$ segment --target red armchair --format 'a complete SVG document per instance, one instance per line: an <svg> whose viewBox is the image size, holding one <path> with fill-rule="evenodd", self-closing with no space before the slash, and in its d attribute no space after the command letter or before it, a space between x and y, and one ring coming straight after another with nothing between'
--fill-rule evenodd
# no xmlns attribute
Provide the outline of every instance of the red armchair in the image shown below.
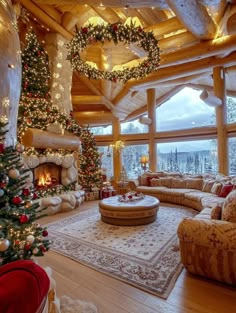
<svg viewBox="0 0 236 313"><path fill-rule="evenodd" d="M28 260L19 260L4 265L0 267L0 313L18 313L22 312L27 313L40 313L43 311L47 298L48 290L49 292L50 281L47 274L43 268L36 264L32 261Z"/></svg>

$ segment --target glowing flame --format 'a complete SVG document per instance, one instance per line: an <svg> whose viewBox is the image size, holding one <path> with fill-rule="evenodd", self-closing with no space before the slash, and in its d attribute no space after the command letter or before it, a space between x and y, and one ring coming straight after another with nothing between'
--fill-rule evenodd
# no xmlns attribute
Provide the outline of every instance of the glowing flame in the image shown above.
<svg viewBox="0 0 236 313"><path fill-rule="evenodd" d="M52 184L52 179L50 174L48 173L44 173L46 174L42 174L39 176L38 185L39 186L47 186Z"/></svg>

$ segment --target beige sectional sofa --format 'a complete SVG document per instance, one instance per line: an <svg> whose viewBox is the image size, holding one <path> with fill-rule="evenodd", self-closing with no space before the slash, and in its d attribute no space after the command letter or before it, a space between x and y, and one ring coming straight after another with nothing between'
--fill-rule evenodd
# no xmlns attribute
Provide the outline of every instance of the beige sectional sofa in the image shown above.
<svg viewBox="0 0 236 313"><path fill-rule="evenodd" d="M162 202L168 202L187 206L195 209L199 211L194 218L186 218L179 224L178 233L182 263L189 272L230 284L236 285L236 191L235 187L236 183L235 177L229 177L222 175L184 175L177 173L155 172L157 173L145 172L139 179L139 185L135 188L139 192L157 197Z"/></svg>

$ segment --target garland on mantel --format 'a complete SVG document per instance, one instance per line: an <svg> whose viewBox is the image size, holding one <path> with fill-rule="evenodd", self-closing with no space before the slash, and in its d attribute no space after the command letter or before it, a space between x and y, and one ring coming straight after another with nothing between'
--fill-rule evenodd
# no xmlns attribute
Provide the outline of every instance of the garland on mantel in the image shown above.
<svg viewBox="0 0 236 313"><path fill-rule="evenodd" d="M91 24L76 31L76 34L68 45L69 53L67 59L71 61L72 68L76 70L81 74L86 76L91 79L103 79L115 82L119 80L124 83L131 79L139 79L145 77L150 73L157 70L160 62L160 53L157 40L155 38L152 32L145 32L142 27L138 26L136 27L134 23L128 25L124 25L120 23L103 25L93 25ZM115 45L122 41L125 44L129 44L134 43L148 53L147 58L144 59L139 65L131 67L127 67L120 70L116 70L109 72L100 70L90 65L81 59L80 54L88 45L98 42L104 43L106 41L113 41Z"/></svg>

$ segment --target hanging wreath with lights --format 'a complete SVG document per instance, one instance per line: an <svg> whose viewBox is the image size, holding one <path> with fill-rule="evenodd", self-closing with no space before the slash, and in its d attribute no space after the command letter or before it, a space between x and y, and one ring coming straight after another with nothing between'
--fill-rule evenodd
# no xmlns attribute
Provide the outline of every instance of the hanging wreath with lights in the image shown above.
<svg viewBox="0 0 236 313"><path fill-rule="evenodd" d="M118 80L124 83L131 79L140 79L157 70L160 62L160 53L157 40L155 38L152 32L145 32L141 26L136 27L134 23L128 25L124 25L120 23L115 24L89 25L78 30L76 30L76 34L67 47L69 51L67 58L71 63L73 69L77 71L82 75L84 75L90 79L103 79L115 82ZM104 71L98 69L90 65L81 59L80 53L90 44L98 42L104 43L106 41L113 41L115 45L121 42L128 44L135 43L145 51L147 52L147 57L139 65L131 67L123 68L122 70Z"/></svg>

